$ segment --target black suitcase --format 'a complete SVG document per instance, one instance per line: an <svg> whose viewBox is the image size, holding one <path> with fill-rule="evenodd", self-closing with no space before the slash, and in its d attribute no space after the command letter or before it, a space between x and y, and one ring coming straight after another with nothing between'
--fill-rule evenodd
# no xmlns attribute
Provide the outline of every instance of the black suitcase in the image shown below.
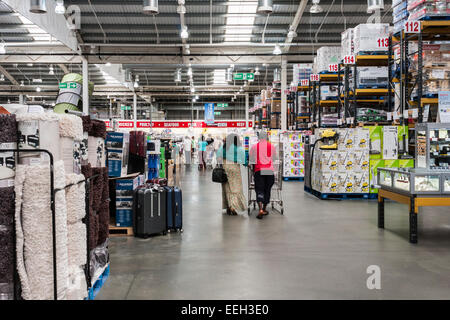
<svg viewBox="0 0 450 320"><path fill-rule="evenodd" d="M134 193L133 210L134 232L135 236L139 237L146 238L152 235L162 234L166 235L167 227L166 217L167 213L167 193L165 189L157 185L145 185L138 188Z"/></svg>
<svg viewBox="0 0 450 320"><path fill-rule="evenodd" d="M165 189L167 193L167 227L169 231L172 230L183 232L182 225L182 192L180 188L174 187L167 187L166 185Z"/></svg>

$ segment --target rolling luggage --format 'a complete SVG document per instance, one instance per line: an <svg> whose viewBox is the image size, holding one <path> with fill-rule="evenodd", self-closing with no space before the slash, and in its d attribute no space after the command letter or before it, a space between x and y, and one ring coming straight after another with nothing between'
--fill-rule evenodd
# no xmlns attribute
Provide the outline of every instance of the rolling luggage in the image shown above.
<svg viewBox="0 0 450 320"><path fill-rule="evenodd" d="M169 181L165 178L153 178L155 179L148 180L147 183L156 184L164 187L167 186L168 182Z"/></svg>
<svg viewBox="0 0 450 320"><path fill-rule="evenodd" d="M138 188L134 193L133 210L133 223L135 236L145 238L152 235L161 234L166 234L167 228L167 223L166 219L167 211L167 193L165 189L157 185L145 185Z"/></svg>
<svg viewBox="0 0 450 320"><path fill-rule="evenodd" d="M178 230L181 232L183 231L182 226L182 192L180 188L174 187L165 187L167 195L167 231L174 230Z"/></svg>

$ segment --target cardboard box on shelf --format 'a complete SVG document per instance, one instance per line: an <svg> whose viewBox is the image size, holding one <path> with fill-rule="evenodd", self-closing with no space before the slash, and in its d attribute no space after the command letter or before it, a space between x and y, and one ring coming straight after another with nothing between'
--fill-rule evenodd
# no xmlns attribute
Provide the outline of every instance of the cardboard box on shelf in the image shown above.
<svg viewBox="0 0 450 320"><path fill-rule="evenodd" d="M116 226L121 227L131 227L133 224L133 198L134 190L136 190L142 180L142 176L138 173L134 174L130 174L123 177L113 179L116 181Z"/></svg>
<svg viewBox="0 0 450 320"><path fill-rule="evenodd" d="M414 168L414 159L399 159L399 168Z"/></svg>
<svg viewBox="0 0 450 320"><path fill-rule="evenodd" d="M271 112L281 112L281 100L272 100L271 103Z"/></svg>
<svg viewBox="0 0 450 320"><path fill-rule="evenodd" d="M398 130L397 126L384 126L383 129L383 136L382 145L383 151L382 155L383 159L387 160L394 159L398 159Z"/></svg>
<svg viewBox="0 0 450 320"><path fill-rule="evenodd" d="M108 132L107 137L105 141L107 150L108 150L107 156L108 162L108 173L110 177L119 177L123 176L127 174L128 164L129 140L129 133L117 132Z"/></svg>
<svg viewBox="0 0 450 320"><path fill-rule="evenodd" d="M367 126L363 127L369 130L369 141L370 159L381 159L382 157L382 141L383 135L382 126Z"/></svg>
<svg viewBox="0 0 450 320"><path fill-rule="evenodd" d="M359 151L354 151L354 167L356 171L360 172L364 171L368 171L369 167L369 151L367 150L357 150Z"/></svg>
<svg viewBox="0 0 450 320"><path fill-rule="evenodd" d="M377 40L382 39L389 37L389 24L381 24L371 23L369 24L361 24L355 27L354 34L354 50L356 55L363 53L382 51L387 51L389 47L381 47Z"/></svg>

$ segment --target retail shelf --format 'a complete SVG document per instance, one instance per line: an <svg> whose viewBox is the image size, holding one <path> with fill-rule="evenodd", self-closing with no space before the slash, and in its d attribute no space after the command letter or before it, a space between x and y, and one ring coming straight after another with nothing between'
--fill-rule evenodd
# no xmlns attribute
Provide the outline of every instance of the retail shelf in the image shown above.
<svg viewBox="0 0 450 320"><path fill-rule="evenodd" d="M359 55L357 56L356 57L356 65L359 66L387 66L388 64L388 55Z"/></svg>
<svg viewBox="0 0 450 320"><path fill-rule="evenodd" d="M311 117L309 116L298 116L297 119L308 119Z"/></svg>
<svg viewBox="0 0 450 320"><path fill-rule="evenodd" d="M437 98L422 98L421 100L421 104L422 106L428 104L437 104L439 103L439 99ZM412 105L417 105L417 101L410 101L408 102Z"/></svg>
<svg viewBox="0 0 450 320"><path fill-rule="evenodd" d="M421 21L421 26L422 40L426 40L445 41L450 39L450 20L432 20L428 21ZM408 40L417 40L420 34L408 34Z"/></svg>
<svg viewBox="0 0 450 320"><path fill-rule="evenodd" d="M324 82L337 81L338 81L338 74L320 74L320 81ZM343 75L341 75L341 78L343 78Z"/></svg>
<svg viewBox="0 0 450 320"><path fill-rule="evenodd" d="M390 89L356 89L356 96L383 96L388 95L388 90ZM391 93L395 91L391 89Z"/></svg>
<svg viewBox="0 0 450 320"><path fill-rule="evenodd" d="M338 100L321 100L320 103L321 106L337 106L339 102Z"/></svg>
<svg viewBox="0 0 450 320"><path fill-rule="evenodd" d="M309 87L307 86L298 86L297 89L299 91L309 91Z"/></svg>

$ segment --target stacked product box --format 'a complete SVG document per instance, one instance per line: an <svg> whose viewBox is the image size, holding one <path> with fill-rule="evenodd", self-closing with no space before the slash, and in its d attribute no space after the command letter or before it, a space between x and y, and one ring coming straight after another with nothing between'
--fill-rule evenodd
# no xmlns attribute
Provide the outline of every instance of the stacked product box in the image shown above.
<svg viewBox="0 0 450 320"><path fill-rule="evenodd" d="M409 20L419 20L428 17L444 17L450 14L450 10L449 1L441 0L408 0L408 4L407 9L409 13Z"/></svg>
<svg viewBox="0 0 450 320"><path fill-rule="evenodd" d="M408 148L407 144L408 140L408 126L368 126L366 127L369 131L370 141L369 140L370 158L369 168L370 172L370 193L378 193L378 189L374 188L377 184L377 176L378 168L388 167L389 168L401 168L414 167L414 159L398 159L401 152L403 152L405 147Z"/></svg>
<svg viewBox="0 0 450 320"><path fill-rule="evenodd" d="M317 54L316 67L317 73L321 73L328 72L329 70L329 65L336 64L338 64L340 60L341 56L341 47L333 47L326 46L322 47L317 50Z"/></svg>
<svg viewBox="0 0 450 320"><path fill-rule="evenodd" d="M117 132L108 132L107 135L106 142L108 165L108 172L110 177L119 177L123 176L127 174L128 161L129 143L129 133Z"/></svg>
<svg viewBox="0 0 450 320"><path fill-rule="evenodd" d="M375 87L380 88L387 88L388 84L388 67L358 67L356 74L357 88L371 88ZM354 80L350 78L350 85L352 86Z"/></svg>
<svg viewBox="0 0 450 320"><path fill-rule="evenodd" d="M354 28L350 28L345 31L341 33L341 59L344 59L345 56L350 56L354 55Z"/></svg>
<svg viewBox="0 0 450 320"><path fill-rule="evenodd" d="M403 28L405 23L408 19L409 15L409 13L407 9L408 4L408 0L394 0L392 6L392 11L394 28L393 30L394 34L400 32Z"/></svg>
<svg viewBox="0 0 450 320"><path fill-rule="evenodd" d="M338 100L338 85L324 85L320 86L320 99L323 100Z"/></svg>
<svg viewBox="0 0 450 320"><path fill-rule="evenodd" d="M122 177L116 179L116 212L115 216L116 220L116 227L129 227L133 226L133 196L135 191L139 185L143 184L144 180L144 176L137 174L132 174Z"/></svg>
<svg viewBox="0 0 450 320"><path fill-rule="evenodd" d="M310 79L310 76L312 72L312 65L310 64L294 64L293 67L293 81L296 86L300 85L301 80L306 79Z"/></svg>
<svg viewBox="0 0 450 320"><path fill-rule="evenodd" d="M292 132L287 132L282 134L280 138L283 145L283 178L303 178L305 173L305 160L304 156L305 146L305 136L312 134L308 131L301 132L296 131Z"/></svg>
<svg viewBox="0 0 450 320"><path fill-rule="evenodd" d="M355 27L354 36L354 50L356 55L363 55L375 52L383 52L383 53L388 51L388 47L382 46L383 42L379 40L385 39L389 37L389 24L380 24L372 23L370 24L361 24Z"/></svg>
<svg viewBox="0 0 450 320"><path fill-rule="evenodd" d="M369 130L364 128L340 128L336 130L339 135L338 146L337 150L320 150L320 143L316 145L316 149L314 152L313 167L311 177L311 184L313 189L321 193L360 194L364 194L369 193ZM320 132L325 129L320 129L316 134L316 139L320 138Z"/></svg>

